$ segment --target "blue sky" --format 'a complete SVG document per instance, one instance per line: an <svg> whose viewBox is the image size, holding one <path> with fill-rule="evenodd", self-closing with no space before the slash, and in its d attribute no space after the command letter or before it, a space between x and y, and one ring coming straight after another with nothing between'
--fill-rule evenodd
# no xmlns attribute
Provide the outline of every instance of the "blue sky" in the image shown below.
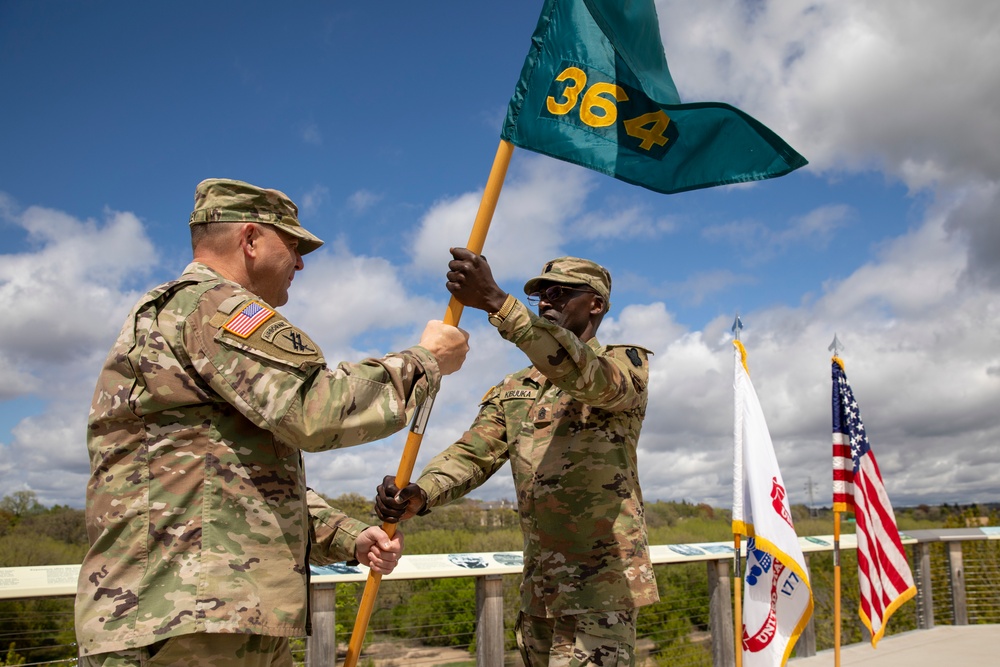
<svg viewBox="0 0 1000 667"><path fill-rule="evenodd" d="M751 369L792 502L806 502L811 479L817 503L829 503L829 344L835 332L891 497L897 503L994 501L1000 484L1000 299L1000 237L996 217L1000 176L1000 73L992 64L1000 54L1000 4L975 2L710 2L657 2L664 50L683 101L726 101L757 117L809 159L811 165L778 180L664 196L523 150L516 150L485 249L500 283L514 293L549 258L570 253L606 264L614 277L613 308L598 338L643 345L653 350L650 408L639 449L646 498L729 504L731 495L732 398L730 324L740 312ZM0 496L28 487L46 502L82 506L88 467L83 429L96 373L128 309L144 289L175 276L191 257L186 224L196 183L207 177L236 178L282 190L299 204L302 222L328 244L308 257L283 312L310 333L334 364L415 344L424 321L442 317L448 296L443 287L448 246L465 245L541 2L297 3L0 2L0 233ZM466 367L444 383L417 465L457 437L474 416L476 399L525 359L498 338L479 312L462 317L473 349ZM394 472L403 444L399 435L381 443L308 457L310 484L328 496L350 491L370 495L381 476ZM482 498L512 497L509 475L504 471L477 493Z"/></svg>

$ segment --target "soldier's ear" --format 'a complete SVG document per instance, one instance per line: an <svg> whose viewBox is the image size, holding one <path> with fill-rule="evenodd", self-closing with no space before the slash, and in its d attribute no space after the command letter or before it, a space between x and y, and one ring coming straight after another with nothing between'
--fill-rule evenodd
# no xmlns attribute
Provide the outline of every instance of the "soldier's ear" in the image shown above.
<svg viewBox="0 0 1000 667"><path fill-rule="evenodd" d="M603 314L606 309L606 302L603 296L596 294L592 298L592 303L590 311L591 315L596 315Z"/></svg>
<svg viewBox="0 0 1000 667"><path fill-rule="evenodd" d="M248 257L256 257L257 249L255 246L260 236L260 231L254 223L245 223L240 231L240 246L244 254Z"/></svg>

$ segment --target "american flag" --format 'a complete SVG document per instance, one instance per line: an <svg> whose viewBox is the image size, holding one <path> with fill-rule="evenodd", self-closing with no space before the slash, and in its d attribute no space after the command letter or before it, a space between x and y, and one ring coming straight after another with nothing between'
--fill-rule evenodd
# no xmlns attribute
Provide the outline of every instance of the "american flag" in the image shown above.
<svg viewBox="0 0 1000 667"><path fill-rule="evenodd" d="M873 648L883 635L886 623L897 608L915 595L916 591L896 524L894 514L860 416L859 409L839 358L834 357L832 364L833 495L833 511L854 513L856 522L858 576L860 591L859 615L869 630Z"/></svg>
<svg viewBox="0 0 1000 667"><path fill-rule="evenodd" d="M259 326L273 315L275 312L254 301L252 301L224 325L225 329L241 337L246 338L256 330Z"/></svg>

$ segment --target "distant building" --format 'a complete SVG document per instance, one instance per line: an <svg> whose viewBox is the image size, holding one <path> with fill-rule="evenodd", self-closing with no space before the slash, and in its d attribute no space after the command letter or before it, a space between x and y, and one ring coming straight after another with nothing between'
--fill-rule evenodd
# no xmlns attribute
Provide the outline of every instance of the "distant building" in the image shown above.
<svg viewBox="0 0 1000 667"><path fill-rule="evenodd" d="M475 501L481 510L480 519L480 525L484 527L500 527L512 525L516 525L516 509L512 501L505 499L487 501L479 500Z"/></svg>

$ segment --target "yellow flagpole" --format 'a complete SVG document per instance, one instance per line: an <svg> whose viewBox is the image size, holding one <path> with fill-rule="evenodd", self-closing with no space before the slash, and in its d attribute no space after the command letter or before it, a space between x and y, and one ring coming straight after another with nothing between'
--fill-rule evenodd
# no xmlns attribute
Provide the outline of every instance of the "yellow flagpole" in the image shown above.
<svg viewBox="0 0 1000 667"><path fill-rule="evenodd" d="M741 550L741 535L735 532L734 537L735 571L734 582L734 610L735 667L742 667L742 595Z"/></svg>
<svg viewBox="0 0 1000 667"><path fill-rule="evenodd" d="M841 627L841 587L840 550L840 512L834 510L834 630L834 667L840 667Z"/></svg>
<svg viewBox="0 0 1000 667"><path fill-rule="evenodd" d="M747 530L741 518L739 531L735 530L734 522L734 563L735 567L734 584L734 620L735 667L742 667L742 639L743 631L742 588L741 545L742 531ZM737 313L732 326L732 331L734 335L734 344L741 354L741 360L745 370L749 374L748 368L746 364L746 351L740 340L740 332L743 327L742 321ZM743 451L734 451L734 477L736 468L736 456L742 462ZM739 485L744 486L741 462L739 467L740 471ZM734 493L744 494L745 487L736 492L735 486L736 481L734 478ZM735 511L735 495L734 497L734 513Z"/></svg>
<svg viewBox="0 0 1000 667"><path fill-rule="evenodd" d="M508 168L514 145L502 139L499 144L467 246L470 251L481 255ZM359 608L343 667L356 667L381 580L380 574L370 570ZM401 489L409 484L425 428L433 403L429 398L414 414L395 480L396 486ZM447 324L458 326L464 306L452 295L443 320ZM382 529L392 538L396 530L397 523L383 523Z"/></svg>
<svg viewBox="0 0 1000 667"><path fill-rule="evenodd" d="M834 490L833 504L834 524L834 620L834 667L840 667L841 631L841 574L840 551L841 513L837 508L836 495ZM844 349L835 332L833 340L828 348L833 354L831 361L843 367L843 362L838 356L838 351Z"/></svg>

